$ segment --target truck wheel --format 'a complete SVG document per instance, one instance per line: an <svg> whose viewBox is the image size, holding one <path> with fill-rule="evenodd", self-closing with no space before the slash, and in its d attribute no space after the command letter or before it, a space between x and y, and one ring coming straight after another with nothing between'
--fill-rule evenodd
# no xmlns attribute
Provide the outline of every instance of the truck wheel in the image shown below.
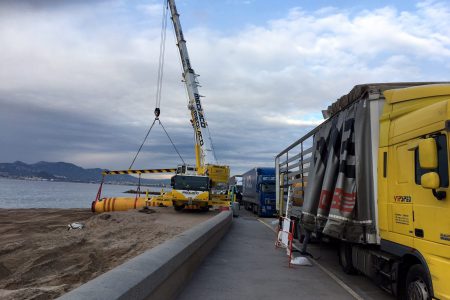
<svg viewBox="0 0 450 300"><path fill-rule="evenodd" d="M427 274L423 266L419 264L415 264L408 271L406 279L406 299L413 300L426 300L431 299L431 292L430 285Z"/></svg>
<svg viewBox="0 0 450 300"><path fill-rule="evenodd" d="M257 210L257 216L259 217L263 217L263 214L261 209L258 205Z"/></svg>
<svg viewBox="0 0 450 300"><path fill-rule="evenodd" d="M347 274L353 275L352 274L357 274L357 270L353 267L352 258L352 248L351 244L345 242L341 242L339 245L339 249L338 253L339 257L339 262L343 271Z"/></svg>
<svg viewBox="0 0 450 300"><path fill-rule="evenodd" d="M185 205L181 205L177 206L179 205L174 205L174 207L175 211L179 211L183 210L184 206Z"/></svg>

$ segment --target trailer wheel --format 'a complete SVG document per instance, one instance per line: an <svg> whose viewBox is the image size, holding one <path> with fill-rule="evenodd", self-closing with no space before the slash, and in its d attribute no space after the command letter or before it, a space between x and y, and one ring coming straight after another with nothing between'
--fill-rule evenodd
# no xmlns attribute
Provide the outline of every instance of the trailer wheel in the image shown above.
<svg viewBox="0 0 450 300"><path fill-rule="evenodd" d="M426 300L431 299L430 284L425 270L423 266L419 264L415 264L408 271L406 279L406 299L413 300Z"/></svg>
<svg viewBox="0 0 450 300"><path fill-rule="evenodd" d="M343 271L347 274L355 274L358 272L357 271L354 267L352 261L352 249L351 244L345 242L341 242L339 245L338 256L339 254L339 262Z"/></svg>

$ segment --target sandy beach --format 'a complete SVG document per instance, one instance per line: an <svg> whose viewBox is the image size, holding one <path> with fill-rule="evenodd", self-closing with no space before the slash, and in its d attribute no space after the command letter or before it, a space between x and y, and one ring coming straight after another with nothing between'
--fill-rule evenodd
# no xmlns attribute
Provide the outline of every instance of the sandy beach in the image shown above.
<svg viewBox="0 0 450 300"><path fill-rule="evenodd" d="M0 299L53 299L109 270L131 258L165 241L214 215L214 212L205 213L195 212L176 212L171 208L154 208L154 212L149 214L136 211L103 213L95 215L88 209L0 209ZM68 223L81 222L85 228L68 230Z"/></svg>

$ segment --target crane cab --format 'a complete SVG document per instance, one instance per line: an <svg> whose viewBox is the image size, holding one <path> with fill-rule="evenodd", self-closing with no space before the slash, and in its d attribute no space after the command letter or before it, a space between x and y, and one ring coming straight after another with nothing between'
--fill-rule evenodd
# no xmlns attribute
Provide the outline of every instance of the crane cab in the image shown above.
<svg viewBox="0 0 450 300"><path fill-rule="evenodd" d="M171 179L171 186L174 190L189 191L209 191L210 187L209 177L196 175L176 174Z"/></svg>
<svg viewBox="0 0 450 300"><path fill-rule="evenodd" d="M187 165L179 165L177 168L176 174L191 175L197 175L197 168L195 166Z"/></svg>

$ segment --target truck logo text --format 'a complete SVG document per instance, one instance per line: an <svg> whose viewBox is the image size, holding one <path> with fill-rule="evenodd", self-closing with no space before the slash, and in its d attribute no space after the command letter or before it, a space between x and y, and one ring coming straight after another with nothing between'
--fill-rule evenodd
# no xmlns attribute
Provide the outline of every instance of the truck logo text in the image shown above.
<svg viewBox="0 0 450 300"><path fill-rule="evenodd" d="M411 200L411 196L394 196L394 201L400 203L409 203L413 202Z"/></svg>

